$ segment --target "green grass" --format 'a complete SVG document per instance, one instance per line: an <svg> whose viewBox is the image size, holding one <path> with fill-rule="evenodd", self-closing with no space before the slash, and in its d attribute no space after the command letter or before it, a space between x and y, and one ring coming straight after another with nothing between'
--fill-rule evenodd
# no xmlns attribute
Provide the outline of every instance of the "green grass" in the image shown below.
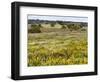
<svg viewBox="0 0 100 82"><path fill-rule="evenodd" d="M61 65L66 65L83 64L87 64L88 62L87 45L87 35L86 31L78 31L76 32L58 32L42 33L33 33L35 34L29 33L28 36L28 66L44 66Z"/></svg>

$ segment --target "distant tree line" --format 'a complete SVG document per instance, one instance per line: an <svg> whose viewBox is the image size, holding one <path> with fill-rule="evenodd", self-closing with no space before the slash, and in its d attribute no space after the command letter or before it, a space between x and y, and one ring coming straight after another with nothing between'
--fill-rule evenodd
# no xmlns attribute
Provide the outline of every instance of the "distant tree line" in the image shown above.
<svg viewBox="0 0 100 82"><path fill-rule="evenodd" d="M83 29L82 30L83 25L79 23L80 24L76 23L66 23L68 24L61 22L63 21L57 21L59 22L54 23L56 22L51 22L49 23L51 27L54 27L56 23L60 24L62 26L61 29L67 29L71 31L75 31L76 29L76 31L80 29L82 29L81 31L86 31L86 29ZM37 23L35 24L31 24L31 29L28 29L28 32L31 33L41 33L42 24L41 26L42 23Z"/></svg>
<svg viewBox="0 0 100 82"><path fill-rule="evenodd" d="M88 26L88 23L86 22L76 22L70 21L66 21L54 20L56 21L48 20L44 20L34 19L30 19L32 20L28 20L28 24L39 24L43 23L47 24L54 23L52 24L59 23L60 25L67 24L72 24L70 23L81 24L83 26Z"/></svg>

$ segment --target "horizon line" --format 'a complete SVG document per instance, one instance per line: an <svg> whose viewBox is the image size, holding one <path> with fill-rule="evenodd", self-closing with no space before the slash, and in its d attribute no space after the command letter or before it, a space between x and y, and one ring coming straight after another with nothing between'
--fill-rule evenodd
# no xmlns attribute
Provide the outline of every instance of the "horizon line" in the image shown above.
<svg viewBox="0 0 100 82"><path fill-rule="evenodd" d="M55 20L68 21L73 21L77 22L75 21L80 22L88 22L88 17L74 16L66 16L52 15L40 15L28 14L27 17L28 20L33 20L31 19L37 20L35 19L42 20L50 20L55 21L53 20L57 21Z"/></svg>

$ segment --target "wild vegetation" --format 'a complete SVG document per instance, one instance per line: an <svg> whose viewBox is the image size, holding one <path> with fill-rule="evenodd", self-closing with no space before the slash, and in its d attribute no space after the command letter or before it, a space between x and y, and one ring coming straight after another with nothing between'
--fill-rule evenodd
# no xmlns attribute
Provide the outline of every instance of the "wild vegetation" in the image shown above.
<svg viewBox="0 0 100 82"><path fill-rule="evenodd" d="M56 23L48 22L50 23L46 23L42 22L44 23L39 23L31 24L31 28L29 29L28 30L28 66L44 66L61 65L66 65L83 64L87 64L88 62L87 45L88 45L87 40L87 29L85 28L80 24L68 24L60 22Z"/></svg>

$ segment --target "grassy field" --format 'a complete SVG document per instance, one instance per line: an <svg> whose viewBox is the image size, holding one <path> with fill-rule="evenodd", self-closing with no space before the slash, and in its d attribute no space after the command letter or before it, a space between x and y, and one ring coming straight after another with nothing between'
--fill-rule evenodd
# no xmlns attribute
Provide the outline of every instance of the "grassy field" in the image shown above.
<svg viewBox="0 0 100 82"><path fill-rule="evenodd" d="M44 66L61 65L68 65L83 64L87 64L88 62L87 45L88 44L87 41L87 32L85 31L63 31L59 32L50 32L34 33L28 33L28 66Z"/></svg>

